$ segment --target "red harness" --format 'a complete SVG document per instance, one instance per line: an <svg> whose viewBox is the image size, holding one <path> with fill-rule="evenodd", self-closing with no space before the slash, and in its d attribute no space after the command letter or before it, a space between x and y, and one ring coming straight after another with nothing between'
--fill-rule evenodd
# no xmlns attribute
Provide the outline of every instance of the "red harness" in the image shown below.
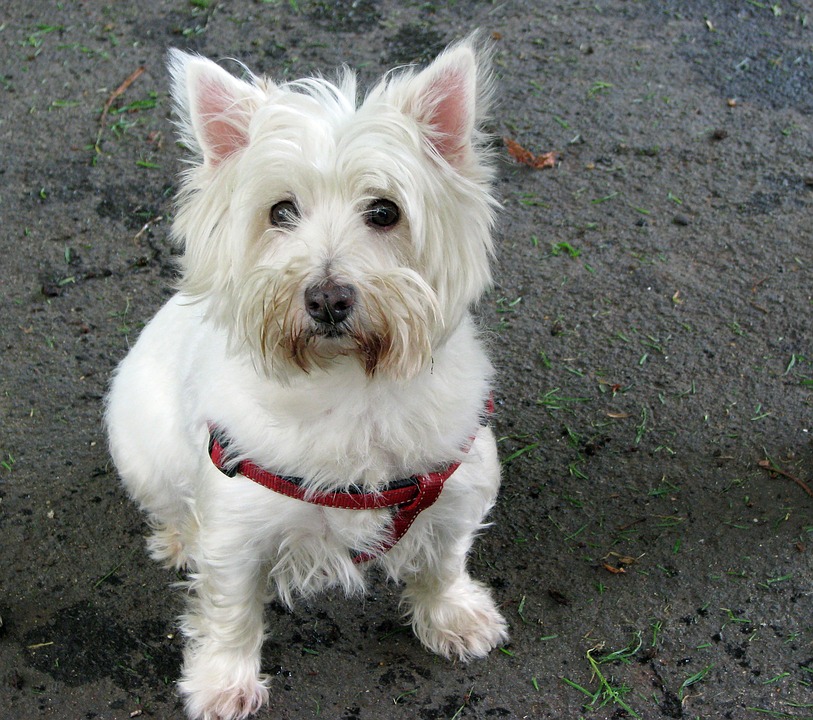
<svg viewBox="0 0 813 720"><path fill-rule="evenodd" d="M343 492L318 492L305 490L303 478L282 476L273 473L246 459L232 464L228 460L228 439L220 428L210 426L209 454L214 465L222 472L230 477L239 474L271 490L295 499L327 507L354 510L365 510L395 508L389 536L375 552L354 552L353 562L358 564L375 558L387 552L404 536L420 513L433 504L439 496L447 479L458 469L460 462L455 462L438 471L393 481L377 492L366 492L357 486L352 486ZM490 399L487 410L493 413L493 403Z"/></svg>

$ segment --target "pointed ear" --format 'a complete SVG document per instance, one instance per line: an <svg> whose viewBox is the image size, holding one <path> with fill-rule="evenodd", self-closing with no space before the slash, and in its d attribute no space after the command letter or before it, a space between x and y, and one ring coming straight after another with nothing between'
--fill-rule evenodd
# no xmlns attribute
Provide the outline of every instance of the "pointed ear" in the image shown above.
<svg viewBox="0 0 813 720"><path fill-rule="evenodd" d="M230 156L246 147L249 140L249 126L252 115L262 95L261 91L254 85L235 78L212 61L173 49L169 51L168 64L172 79L172 95L176 105L183 142L201 153L206 164L217 165Z"/></svg>
<svg viewBox="0 0 813 720"><path fill-rule="evenodd" d="M419 122L431 147L452 166L460 167L470 158L477 119L480 111L478 104L482 102L483 89L478 87L478 58L470 43L463 43L445 51L427 68L408 81L404 110Z"/></svg>

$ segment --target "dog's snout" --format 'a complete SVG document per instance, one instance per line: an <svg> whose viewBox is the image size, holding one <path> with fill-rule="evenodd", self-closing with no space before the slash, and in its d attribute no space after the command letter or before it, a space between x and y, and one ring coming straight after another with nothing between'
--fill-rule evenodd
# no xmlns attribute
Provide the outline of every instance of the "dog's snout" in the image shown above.
<svg viewBox="0 0 813 720"><path fill-rule="evenodd" d="M352 312L355 302L356 291L352 286L339 284L331 280L312 285L306 289L304 294L305 304L308 313L317 323L332 325L338 324L345 320Z"/></svg>

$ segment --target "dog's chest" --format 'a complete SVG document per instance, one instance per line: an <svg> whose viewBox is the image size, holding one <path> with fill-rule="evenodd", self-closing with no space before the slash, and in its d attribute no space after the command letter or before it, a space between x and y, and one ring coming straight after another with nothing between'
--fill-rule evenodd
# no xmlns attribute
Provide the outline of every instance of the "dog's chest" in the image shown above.
<svg viewBox="0 0 813 720"><path fill-rule="evenodd" d="M303 478L310 487L321 489L341 489L353 484L372 489L397 479L431 471L460 457L462 448L478 424L478 412L453 398L437 401L442 389L438 377L425 384L413 383L409 388L378 386L364 381L328 376L308 379L292 387L250 383L221 386L207 398L212 404L207 422L221 426L232 439L239 454L275 473Z"/></svg>
<svg viewBox="0 0 813 720"><path fill-rule="evenodd" d="M304 418L297 415L277 419L275 432L268 438L268 463L281 466L317 487L356 485L373 488L412 474L426 472L438 465L455 459L457 449L449 446L433 419L419 413L410 413L396 408L372 407L344 407L336 405Z"/></svg>

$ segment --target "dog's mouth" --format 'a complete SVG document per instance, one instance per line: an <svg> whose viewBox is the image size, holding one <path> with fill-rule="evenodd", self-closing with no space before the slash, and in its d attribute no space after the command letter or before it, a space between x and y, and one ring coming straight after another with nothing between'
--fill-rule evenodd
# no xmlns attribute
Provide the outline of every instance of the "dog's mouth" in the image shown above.
<svg viewBox="0 0 813 720"><path fill-rule="evenodd" d="M348 355L358 351L358 331L349 321L335 324L312 322L305 328L296 345L301 345L297 352L302 352L306 347L317 357L326 360L332 357Z"/></svg>
<svg viewBox="0 0 813 720"><path fill-rule="evenodd" d="M358 357L367 374L372 375L392 343L386 334L382 335L372 331L366 331L349 321L336 324L328 324L314 323L293 345L293 359L303 369L307 371L312 360L318 366L332 358L354 355Z"/></svg>
<svg viewBox="0 0 813 720"><path fill-rule="evenodd" d="M339 325L328 325L326 326L318 325L312 329L311 336L317 338L322 338L330 340L339 340L347 336L349 332L347 328L343 323Z"/></svg>

